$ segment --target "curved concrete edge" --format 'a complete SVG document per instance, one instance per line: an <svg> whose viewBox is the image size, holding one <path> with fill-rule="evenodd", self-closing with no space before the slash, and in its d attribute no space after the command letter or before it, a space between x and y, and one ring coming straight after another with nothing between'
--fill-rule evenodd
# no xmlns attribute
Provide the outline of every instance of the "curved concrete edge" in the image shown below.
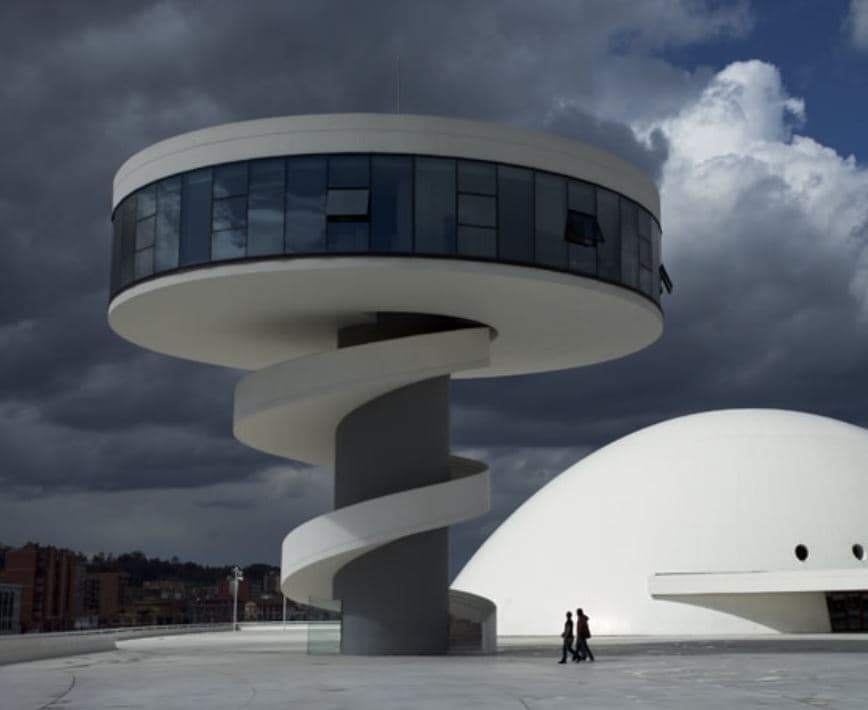
<svg viewBox="0 0 868 710"><path fill-rule="evenodd" d="M653 597L677 597L682 595L729 594L807 593L816 592L853 591L868 589L868 568L825 570L820 569L742 572L695 573L657 573L648 579L648 592Z"/></svg>
<svg viewBox="0 0 868 710"><path fill-rule="evenodd" d="M123 290L109 302L109 326L122 337L147 349L185 359L251 371L317 353L323 354L336 349L338 332L346 326L369 322L377 311L444 315L490 326L498 335L490 342L489 365L455 372L458 378L504 376L573 368L623 357L654 343L663 332L663 312L651 299L626 287L584 276L534 267L433 256L358 256L348 257L333 256L285 257L207 265L154 277Z"/></svg>
<svg viewBox="0 0 868 710"><path fill-rule="evenodd" d="M654 595L656 600L693 606L729 615L739 620L752 622L760 632L779 633L827 633L832 631L824 592L768 592L766 593L712 593L669 595Z"/></svg>
<svg viewBox="0 0 868 710"><path fill-rule="evenodd" d="M484 597L458 589L449 589L449 612L453 617L474 623L479 624L481 632L480 646L479 650L483 653L490 654L496 653L498 649L497 626L497 607L492 601Z"/></svg>
<svg viewBox="0 0 868 710"><path fill-rule="evenodd" d="M336 424L349 412L368 401L407 384L457 371L488 366L490 330L481 327L438 333L419 335L361 345L295 359L246 375L236 385L233 433L237 439L251 447L276 455L321 465L333 465Z"/></svg>
<svg viewBox="0 0 868 710"><path fill-rule="evenodd" d="M287 535L282 543L281 590L287 597L302 603L318 605L318 600L333 600L333 577L341 567L368 551L399 538L443 527L472 518L487 512L490 506L490 482L488 468L478 463L474 471L468 459L458 459L451 468L456 478L447 482L424 486L369 500L332 511L302 524Z"/></svg>
<svg viewBox="0 0 868 710"><path fill-rule="evenodd" d="M613 190L641 204L660 221L660 198L654 182L635 166L598 148L559 136L508 126L460 119L406 114L351 114L289 116L218 125L173 137L155 144L130 157L120 168L114 178L112 210L126 196L149 183L175 174L222 163L269 157L324 153L384 153L417 154L490 161L547 171L591 182Z"/></svg>
<svg viewBox="0 0 868 710"><path fill-rule="evenodd" d="M649 595L658 600L691 605L729 614L749 620L772 631L780 633L823 633L831 630L825 596L827 592L865 590L868 586L868 569L861 568L852 570L803 570L703 573L664 573L652 575L648 581Z"/></svg>

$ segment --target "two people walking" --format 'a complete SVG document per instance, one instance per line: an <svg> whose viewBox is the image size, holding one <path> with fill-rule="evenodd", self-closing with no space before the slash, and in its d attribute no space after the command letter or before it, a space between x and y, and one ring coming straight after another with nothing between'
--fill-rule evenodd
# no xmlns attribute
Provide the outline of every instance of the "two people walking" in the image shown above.
<svg viewBox="0 0 868 710"><path fill-rule="evenodd" d="M575 626L575 648L573 647L574 633L574 626L571 612L567 610L564 629L561 635L563 640L561 664L566 663L567 655L570 654L574 662L580 662L584 660L594 661L594 656L587 643L591 635L588 623L589 618L580 607L577 611Z"/></svg>

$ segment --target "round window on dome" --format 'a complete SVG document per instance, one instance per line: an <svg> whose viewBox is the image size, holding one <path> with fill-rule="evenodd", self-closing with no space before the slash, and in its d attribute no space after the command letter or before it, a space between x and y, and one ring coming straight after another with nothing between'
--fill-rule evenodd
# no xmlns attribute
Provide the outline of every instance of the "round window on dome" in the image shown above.
<svg viewBox="0 0 868 710"><path fill-rule="evenodd" d="M802 544L798 544L795 548L794 552L796 557L800 561L805 561L808 556L808 550L806 546Z"/></svg>
<svg viewBox="0 0 868 710"><path fill-rule="evenodd" d="M857 560L864 561L865 559L865 554L864 549L862 545L857 543L852 546L852 552L854 556Z"/></svg>

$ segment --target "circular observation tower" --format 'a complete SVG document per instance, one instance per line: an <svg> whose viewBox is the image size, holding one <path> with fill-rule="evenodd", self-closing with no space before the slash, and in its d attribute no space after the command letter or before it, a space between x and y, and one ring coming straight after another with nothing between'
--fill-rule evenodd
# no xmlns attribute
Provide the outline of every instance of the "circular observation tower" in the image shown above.
<svg viewBox="0 0 868 710"><path fill-rule="evenodd" d="M489 507L489 474L483 464L449 455L449 378L502 376L577 367L627 355L652 343L661 333L659 196L652 182L631 165L597 149L557 137L484 123L408 115L349 114L290 117L235 123L192 132L156 144L129 158L114 179L110 325L120 336L149 349L187 359L248 370L235 391L234 433L240 441L267 453L335 468L334 510L291 531L283 541L281 583L284 594L298 602L342 610L342 651L348 653L444 653L463 620L490 649L494 635L494 606L482 598L448 590L448 525L483 514Z"/></svg>

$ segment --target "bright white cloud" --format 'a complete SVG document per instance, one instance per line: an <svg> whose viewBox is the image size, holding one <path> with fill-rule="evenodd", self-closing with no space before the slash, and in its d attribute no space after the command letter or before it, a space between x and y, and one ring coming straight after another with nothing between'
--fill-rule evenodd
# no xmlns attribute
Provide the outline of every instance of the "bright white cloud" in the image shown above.
<svg viewBox="0 0 868 710"><path fill-rule="evenodd" d="M849 25L851 41L856 48L868 51L868 0L851 0L849 15Z"/></svg>
<svg viewBox="0 0 868 710"><path fill-rule="evenodd" d="M847 272L841 275L868 314L868 171L851 157L844 157L809 137L793 133L805 123L805 102L787 94L777 67L758 61L733 63L714 76L699 97L685 105L678 114L658 124L670 142L670 157L664 168L663 197L667 253L677 259L688 254L701 258L707 278L738 269L749 271L754 257L805 273L832 260Z"/></svg>

